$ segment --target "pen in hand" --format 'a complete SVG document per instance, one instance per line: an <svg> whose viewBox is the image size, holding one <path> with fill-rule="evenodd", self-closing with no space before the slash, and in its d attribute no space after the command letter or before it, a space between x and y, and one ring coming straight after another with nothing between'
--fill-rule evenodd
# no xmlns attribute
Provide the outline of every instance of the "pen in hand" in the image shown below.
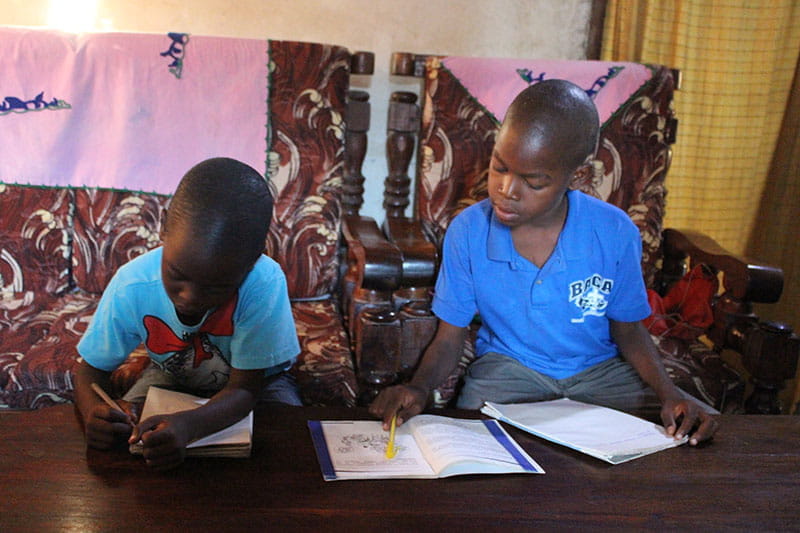
<svg viewBox="0 0 800 533"><path fill-rule="evenodd" d="M391 422L389 439L387 445L385 453L385 457L388 459L392 459L396 455L397 449L395 445L395 439L396 423L397 415L395 414L392 418Z"/></svg>
<svg viewBox="0 0 800 533"><path fill-rule="evenodd" d="M109 406L114 409L119 411L126 415L130 420L130 417L126 411L103 390L98 384L93 382L91 385L92 390Z"/></svg>

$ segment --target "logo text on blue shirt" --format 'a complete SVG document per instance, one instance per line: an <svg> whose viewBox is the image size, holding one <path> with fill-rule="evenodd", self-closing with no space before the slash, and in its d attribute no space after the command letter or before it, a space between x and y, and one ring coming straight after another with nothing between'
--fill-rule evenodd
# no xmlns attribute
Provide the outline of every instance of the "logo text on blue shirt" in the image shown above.
<svg viewBox="0 0 800 533"><path fill-rule="evenodd" d="M574 323L583 323L585 316L603 316L608 303L607 298L611 291L614 281L603 277L596 273L583 280L575 281L569 284L569 301L574 303L582 312L582 317L570 319Z"/></svg>

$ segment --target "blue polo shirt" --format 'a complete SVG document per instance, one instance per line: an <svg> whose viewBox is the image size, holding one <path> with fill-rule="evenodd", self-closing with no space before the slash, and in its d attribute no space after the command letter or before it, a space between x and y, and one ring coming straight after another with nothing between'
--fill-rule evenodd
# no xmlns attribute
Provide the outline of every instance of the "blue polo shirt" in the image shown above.
<svg viewBox="0 0 800 533"><path fill-rule="evenodd" d="M634 322L645 318L651 314L641 271L641 239L639 231L625 212L609 204L578 191L569 191L567 218L553 253L541 269L520 255L514 247L510 229L495 218L489 199L482 201L466 209L451 222L444 239L442 264L436 283L433 310L438 318L458 327L468 326L477 311L482 322L476 341L477 356L493 351L512 357L531 368L556 379L567 378L616 355L618 350L610 336L609 321Z"/></svg>

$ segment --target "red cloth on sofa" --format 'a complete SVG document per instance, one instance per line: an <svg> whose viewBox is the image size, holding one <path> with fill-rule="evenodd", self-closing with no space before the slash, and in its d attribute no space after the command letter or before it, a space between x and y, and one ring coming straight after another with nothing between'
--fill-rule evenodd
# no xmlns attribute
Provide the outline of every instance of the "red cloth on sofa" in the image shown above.
<svg viewBox="0 0 800 533"><path fill-rule="evenodd" d="M689 272L662 297L656 292L651 289L647 291L652 313L644 322L651 334L658 336L665 336L678 338L686 340L695 340L712 324L714 319L711 305L712 299L719 289L719 282L715 274L704 263L696 266Z"/></svg>

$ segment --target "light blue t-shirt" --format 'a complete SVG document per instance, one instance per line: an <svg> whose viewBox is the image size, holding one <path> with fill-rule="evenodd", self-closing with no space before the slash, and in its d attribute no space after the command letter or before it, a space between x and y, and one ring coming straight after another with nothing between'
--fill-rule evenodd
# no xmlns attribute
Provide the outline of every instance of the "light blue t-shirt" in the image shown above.
<svg viewBox="0 0 800 533"><path fill-rule="evenodd" d="M107 371L115 370L140 343L144 343L150 357L157 366L175 376L184 386L200 390L220 390L227 380L231 367L244 370L263 369L269 374L289 367L299 352L299 344L289 301L285 276L276 261L262 255L248 274L234 297L225 304L209 311L199 324L189 327L180 321L162 283L161 270L162 248L157 248L123 265L114 276L103 294L88 329L78 344L78 352L90 366Z"/></svg>
<svg viewBox="0 0 800 533"><path fill-rule="evenodd" d="M452 221L445 235L442 262L435 288L433 311L440 319L459 327L468 326L477 311L482 322L476 341L476 355L495 352L515 358L526 366L556 379L564 379L616 355L618 350L610 335L609 320L632 322L646 318L651 313L641 271L641 238L638 229L622 210L578 191L569 191L567 218L553 253L541 269L520 255L514 247L510 229L495 218L489 199L468 207Z"/></svg>

